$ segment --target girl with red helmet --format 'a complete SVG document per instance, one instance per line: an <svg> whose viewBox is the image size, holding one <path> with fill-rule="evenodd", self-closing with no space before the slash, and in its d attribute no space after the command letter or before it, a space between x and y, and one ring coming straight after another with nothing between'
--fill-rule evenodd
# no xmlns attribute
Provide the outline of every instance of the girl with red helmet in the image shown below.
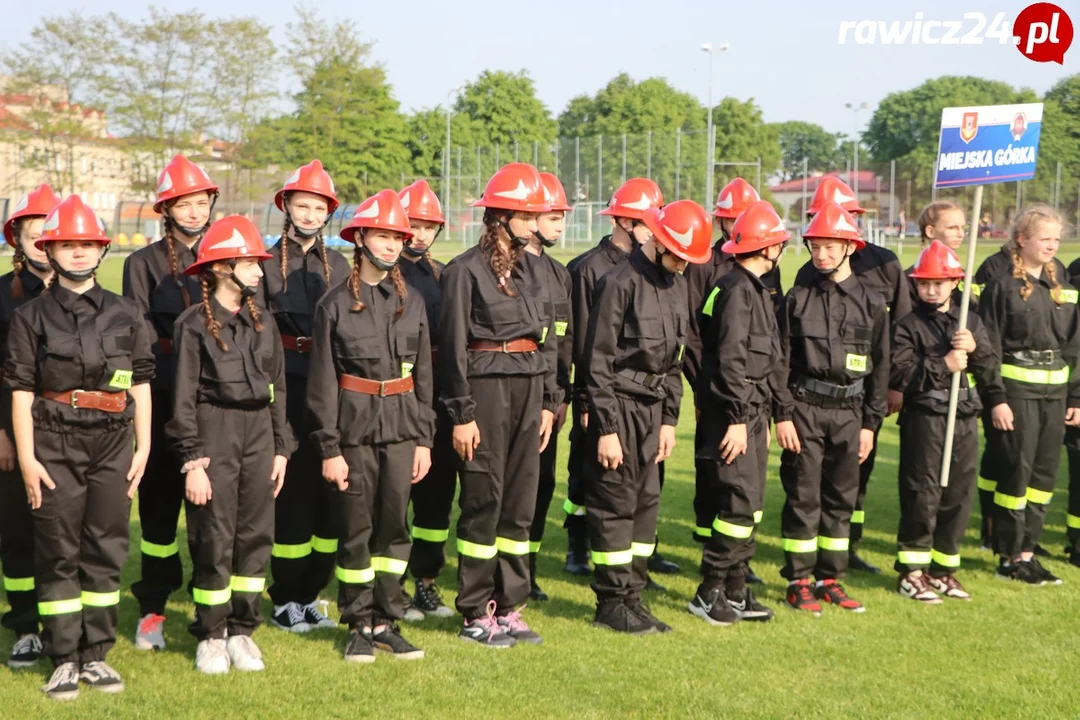
<svg viewBox="0 0 1080 720"><path fill-rule="evenodd" d="M330 488L321 480L319 452L310 439L312 431L307 411L306 390L316 304L329 288L347 278L351 268L342 253L328 251L321 231L339 205L331 177L317 159L295 170L275 196L276 206L286 215L280 240L268 250L270 256L264 263L263 304L273 315L281 335L289 393L285 412L299 444L288 465L285 484L275 503L274 544L271 559L273 582L267 590L274 605L270 623L281 630L300 633L316 628L332 628L336 624L322 613L315 600L331 579L338 542Z"/></svg>
<svg viewBox="0 0 1080 720"><path fill-rule="evenodd" d="M964 209L952 201L941 200L930 203L922 210L917 221L920 232L921 242L924 249L936 240L957 253L964 240L966 220ZM905 270L913 308L917 306L920 298L915 283L911 280L914 267ZM952 302L959 308L960 296L963 291L963 283L959 282ZM970 301L974 310L981 287L974 285ZM894 320L900 320L899 315Z"/></svg>
<svg viewBox="0 0 1080 720"><path fill-rule="evenodd" d="M594 625L625 633L640 634L671 630L640 603L647 581L647 564L654 551L660 495L659 466L672 453L682 392L680 369L688 323L685 281L681 276L688 263L706 263L712 255L710 221L705 210L692 201L684 200L644 212L643 221L653 236L602 277L597 285L584 341L583 363L578 366L588 395L589 422L586 430L585 491L586 520L596 578L593 587L598 599Z"/></svg>
<svg viewBox="0 0 1080 720"><path fill-rule="evenodd" d="M46 252L55 275L39 297L15 310L9 335L4 377L12 390L12 425L26 493L33 513L35 586L45 654L55 663L52 677L42 689L48 697L64 701L78 696L80 682L110 694L124 690L123 679L105 660L115 642L120 596L120 573L127 556L130 504L147 466L151 431L151 380L154 374L154 361L145 324L135 303L105 290L96 282L95 272L110 241L99 219L80 197L73 194L48 214L35 245Z"/></svg>
<svg viewBox="0 0 1080 720"><path fill-rule="evenodd" d="M541 453L549 442L555 412L561 399L556 381L556 348L554 318L539 258L524 251L538 227L537 216L549 209L538 170L525 163L509 163L493 175L475 206L484 208L484 230L478 245L455 257L442 272L443 301L440 310L440 398L454 426L452 443L460 459L460 514L457 529L459 562L457 608L465 620L460 637L491 648L504 648L520 642L539 643L542 639L525 624L520 610L529 593L529 534L535 507Z"/></svg>
<svg viewBox="0 0 1080 720"><path fill-rule="evenodd" d="M28 668L37 662L42 649L34 588L33 545L33 522L17 463L11 419L11 389L3 386L0 390L0 517L0 563L3 567L4 585L10 609L2 618L3 626L15 632L17 637L7 662L11 668ZM46 253L35 246L47 215L60 201L48 185L41 186L20 199L4 227L4 238L14 249L13 270L0 278L0 358L6 360L7 338L15 309L40 295L53 274Z"/></svg>
<svg viewBox="0 0 1080 720"><path fill-rule="evenodd" d="M322 476L336 487L335 504L341 532L337 557L338 601L342 623L350 629L343 659L362 664L374 661L374 649L384 651L399 659L421 659L425 654L401 636L398 624L405 611L402 577L406 571L411 547L407 516L411 485L423 479L430 467L434 428L432 364L424 298L407 290L398 262L405 242L411 235L408 219L395 191L384 189L361 204L340 237L356 245L351 275L320 299L316 311L307 400L315 428L312 438L322 459Z"/></svg>
<svg viewBox="0 0 1080 720"><path fill-rule="evenodd" d="M181 464L185 479L186 512L189 547L193 566L190 587L196 610L189 630L198 640L195 669L207 674L224 674L232 667L242 671L260 671L265 668L260 650L251 637L261 622L261 598L273 543L274 501L284 482L288 457L296 445L286 417L287 397L283 354L274 318L261 312L254 300L263 272L259 262L269 257L257 228L249 219L233 214L213 224L201 242L195 262L184 273L199 280L202 301L188 308L175 322L172 348L175 361L173 415L165 430Z"/></svg>
<svg viewBox="0 0 1080 720"><path fill-rule="evenodd" d="M159 173L154 211L162 215L164 232L160 240L137 250L125 259L123 270L123 294L138 304L148 331L157 366L152 388L153 395L152 444L147 473L150 480L140 486L138 507L142 534L140 549L141 574L131 589L140 605L140 619L136 627L135 648L141 650L163 649L166 645L163 630L168 596L183 585L183 573L177 540L177 529L184 493L181 464L166 439L164 429L172 414L173 380L171 346L175 321L199 296L198 280L183 274L183 269L195 261L199 241L211 223L218 188L201 167L182 155L176 155Z"/></svg>

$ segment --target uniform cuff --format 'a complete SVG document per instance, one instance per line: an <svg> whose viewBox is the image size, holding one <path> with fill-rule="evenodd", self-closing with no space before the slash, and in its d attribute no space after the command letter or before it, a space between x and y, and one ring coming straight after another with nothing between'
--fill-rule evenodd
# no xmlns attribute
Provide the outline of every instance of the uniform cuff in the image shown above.
<svg viewBox="0 0 1080 720"><path fill-rule="evenodd" d="M999 405L1007 402L1007 394L1003 391L994 391L988 393L986 396L986 400L989 410Z"/></svg>
<svg viewBox="0 0 1080 720"><path fill-rule="evenodd" d="M324 460L342 455L339 444L335 443L326 443L319 446L320 457Z"/></svg>

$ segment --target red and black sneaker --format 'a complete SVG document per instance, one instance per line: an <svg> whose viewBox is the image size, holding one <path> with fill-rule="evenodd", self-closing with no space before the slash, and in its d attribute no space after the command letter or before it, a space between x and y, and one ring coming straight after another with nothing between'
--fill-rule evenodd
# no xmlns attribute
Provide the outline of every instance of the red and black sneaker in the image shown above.
<svg viewBox="0 0 1080 720"><path fill-rule="evenodd" d="M815 599L810 580L805 578L793 581L788 586L786 593L786 600L789 606L795 610L808 612L816 617L820 616L822 609L820 603Z"/></svg>
<svg viewBox="0 0 1080 720"><path fill-rule="evenodd" d="M862 604L848 596L843 588L835 579L829 578L817 585L814 592L816 598L825 603L832 604L842 609L856 613L861 613L865 612L865 608Z"/></svg>

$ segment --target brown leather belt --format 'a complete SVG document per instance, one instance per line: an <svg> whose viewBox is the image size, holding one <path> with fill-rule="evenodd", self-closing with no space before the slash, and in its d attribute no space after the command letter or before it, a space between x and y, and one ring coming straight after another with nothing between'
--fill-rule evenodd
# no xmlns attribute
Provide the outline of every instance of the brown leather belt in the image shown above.
<svg viewBox="0 0 1080 720"><path fill-rule="evenodd" d="M127 391L113 392L91 391L78 389L70 391L60 392L46 390L39 393L42 397L80 409L98 410L110 413L122 413L126 409L127 399Z"/></svg>
<svg viewBox="0 0 1080 720"><path fill-rule="evenodd" d="M339 385L342 389L353 392L383 397L412 392L414 387L413 376L385 381L378 381L342 373L339 377Z"/></svg>
<svg viewBox="0 0 1080 720"><path fill-rule="evenodd" d="M163 354L171 354L171 346L172 344L171 339L165 338L159 338L158 342Z"/></svg>
<svg viewBox="0 0 1080 720"><path fill-rule="evenodd" d="M297 337L281 334L282 345L285 350L290 350L302 354L307 354L311 352L313 344L312 337Z"/></svg>
<svg viewBox="0 0 1080 720"><path fill-rule="evenodd" d="M490 352L517 353L533 352L539 349L538 343L531 339L525 338L520 338L509 341L499 342L481 340L477 340L469 343L468 349L472 350Z"/></svg>

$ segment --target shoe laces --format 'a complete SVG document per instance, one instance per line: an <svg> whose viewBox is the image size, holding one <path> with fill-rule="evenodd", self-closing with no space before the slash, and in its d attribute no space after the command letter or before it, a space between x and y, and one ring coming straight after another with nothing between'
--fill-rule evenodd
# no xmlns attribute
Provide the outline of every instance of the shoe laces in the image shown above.
<svg viewBox="0 0 1080 720"><path fill-rule="evenodd" d="M66 684L74 682L77 683L79 679L80 670L76 663L70 662L63 664L56 668L51 679L50 685L57 685Z"/></svg>
<svg viewBox="0 0 1080 720"><path fill-rule="evenodd" d="M497 606L495 600L491 600L487 603L486 610L486 615L474 619L469 623L478 625L486 630L493 635L502 633L502 629L495 614Z"/></svg>
<svg viewBox="0 0 1080 720"><path fill-rule="evenodd" d="M149 634L160 630L166 619L165 615L156 614L152 613L145 616L140 620L138 631L141 634Z"/></svg>
<svg viewBox="0 0 1080 720"><path fill-rule="evenodd" d="M290 624L297 624L305 622L305 616L303 611L298 604L294 602L290 602L285 605L284 608L287 618Z"/></svg>
<svg viewBox="0 0 1080 720"><path fill-rule="evenodd" d="M522 612L527 605L523 605L519 608L515 609L501 617L502 623L510 632L528 632L529 628L522 618Z"/></svg>
<svg viewBox="0 0 1080 720"><path fill-rule="evenodd" d="M421 582L419 586L423 589L421 591L425 596L428 602L435 604L442 604L442 600L441 593L436 583L432 583L431 585L426 585Z"/></svg>
<svg viewBox="0 0 1080 720"><path fill-rule="evenodd" d="M811 585L807 582L802 582L794 584L794 592L800 602L815 602L816 600L811 590Z"/></svg>
<svg viewBox="0 0 1080 720"><path fill-rule="evenodd" d="M15 655L32 651L40 652L42 645L41 641L38 635L34 634L27 634L17 639L12 649L12 654Z"/></svg>
<svg viewBox="0 0 1080 720"><path fill-rule="evenodd" d="M303 606L304 620L308 614L314 616L317 621L320 622L329 619L320 610L316 601Z"/></svg>

